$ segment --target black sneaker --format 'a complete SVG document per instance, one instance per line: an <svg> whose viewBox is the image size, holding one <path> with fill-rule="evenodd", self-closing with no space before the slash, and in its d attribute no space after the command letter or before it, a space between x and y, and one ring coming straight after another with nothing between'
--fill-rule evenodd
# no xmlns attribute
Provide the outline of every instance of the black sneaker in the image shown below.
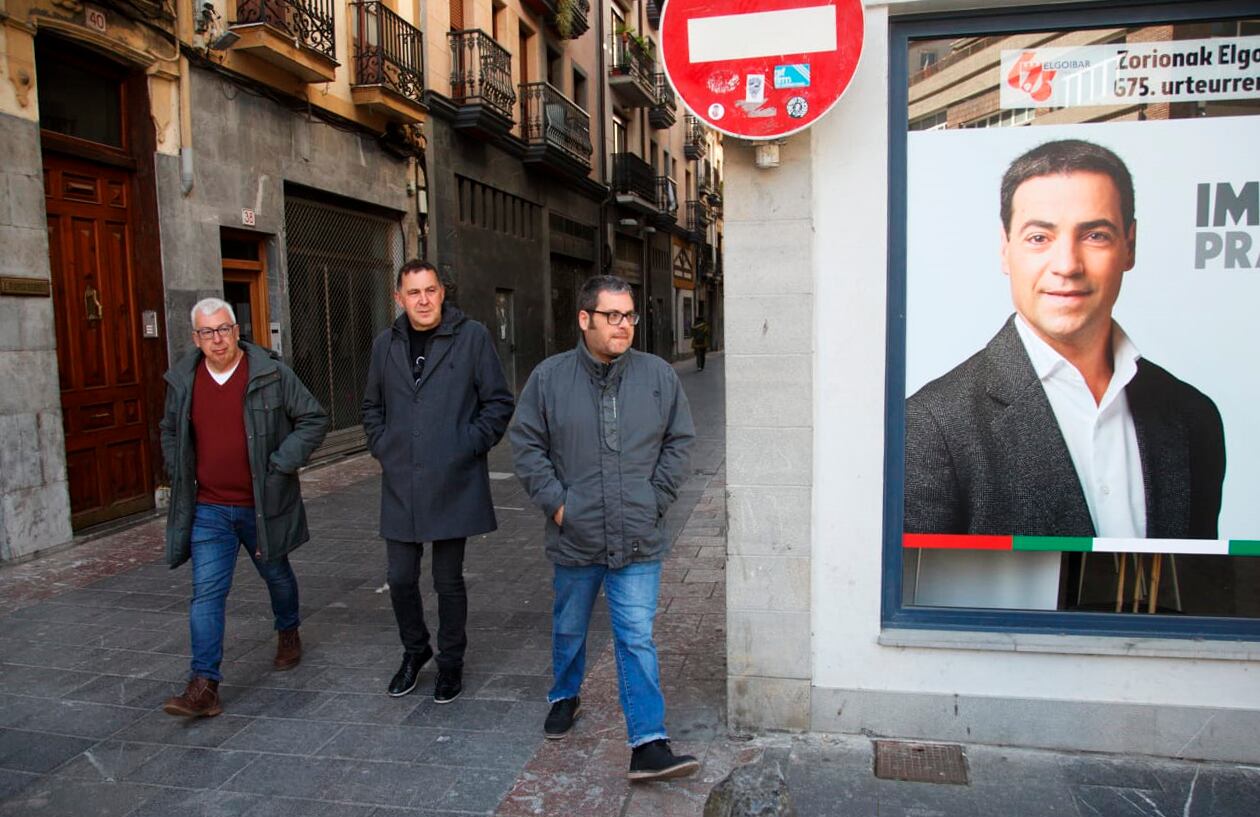
<svg viewBox="0 0 1260 817"><path fill-rule="evenodd" d="M544 724L545 737L549 739L563 739L568 733L581 713L580 702L580 697L575 696L557 701L553 703Z"/></svg>
<svg viewBox="0 0 1260 817"><path fill-rule="evenodd" d="M695 757L688 755L675 756L669 747L668 740L660 739L633 748L628 778L633 781L646 781L672 779L693 774L699 769L700 763Z"/></svg>
<svg viewBox="0 0 1260 817"><path fill-rule="evenodd" d="M456 699L462 693L462 669L443 669L439 667L436 677L433 697L436 704L444 704L449 703Z"/></svg>
<svg viewBox="0 0 1260 817"><path fill-rule="evenodd" d="M416 654L406 653L403 658L401 666L390 682L387 691L391 697L399 697L407 695L414 690L418 682L418 678L421 668L433 657L433 650L427 646L423 652Z"/></svg>

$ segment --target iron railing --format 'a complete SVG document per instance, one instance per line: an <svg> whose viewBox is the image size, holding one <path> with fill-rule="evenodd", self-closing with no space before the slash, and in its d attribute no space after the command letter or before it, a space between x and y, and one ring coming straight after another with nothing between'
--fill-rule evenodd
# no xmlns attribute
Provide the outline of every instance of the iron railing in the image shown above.
<svg viewBox="0 0 1260 817"><path fill-rule="evenodd" d="M676 105L676 93L664 72L658 72L655 76L655 105L666 108L672 112Z"/></svg>
<svg viewBox="0 0 1260 817"><path fill-rule="evenodd" d="M548 21L557 32L561 39L576 39L583 35L589 28L590 0L549 0L548 5L553 6L548 17Z"/></svg>
<svg viewBox="0 0 1260 817"><path fill-rule="evenodd" d="M481 104L489 107L510 120L516 97L511 81L511 57L508 51L481 29L450 31L449 36L452 60L451 83L451 96L456 103L462 105Z"/></svg>
<svg viewBox="0 0 1260 817"><path fill-rule="evenodd" d="M677 186L674 180L668 176L657 176L656 180L657 192L657 206L661 213L672 217L676 216L679 206Z"/></svg>
<svg viewBox="0 0 1260 817"><path fill-rule="evenodd" d="M686 204L687 210L687 229L703 237L710 222L710 215L707 207L704 202L696 200L688 200Z"/></svg>
<svg viewBox="0 0 1260 817"><path fill-rule="evenodd" d="M385 6L380 0L356 0L349 3L354 15L354 52L355 84L384 86L415 102L422 102L424 88L422 32Z"/></svg>
<svg viewBox="0 0 1260 817"><path fill-rule="evenodd" d="M704 139L704 128L699 119L691 114L686 114L685 121L684 153L688 160L698 160L706 154L706 145Z"/></svg>
<svg viewBox="0 0 1260 817"><path fill-rule="evenodd" d="M238 0L236 25L263 23L295 39L298 44L335 60L334 0Z"/></svg>
<svg viewBox="0 0 1260 817"><path fill-rule="evenodd" d="M589 115L548 82L536 82L521 85L521 108L524 139L527 144L543 144L552 146L589 167L592 153Z"/></svg>
<svg viewBox="0 0 1260 817"><path fill-rule="evenodd" d="M639 156L631 153L617 153L612 155L613 163L613 188L615 193L634 195L646 201L655 203L657 199L656 188L656 178L653 168Z"/></svg>
<svg viewBox="0 0 1260 817"><path fill-rule="evenodd" d="M662 8L664 3L663 0L647 0L646 7L646 14L647 20L650 26L655 29L659 28Z"/></svg>
<svg viewBox="0 0 1260 817"><path fill-rule="evenodd" d="M610 66L610 72L616 75L630 76L638 83L649 89L653 87L656 64L653 56L633 33L633 32L614 32L611 37L613 60Z"/></svg>

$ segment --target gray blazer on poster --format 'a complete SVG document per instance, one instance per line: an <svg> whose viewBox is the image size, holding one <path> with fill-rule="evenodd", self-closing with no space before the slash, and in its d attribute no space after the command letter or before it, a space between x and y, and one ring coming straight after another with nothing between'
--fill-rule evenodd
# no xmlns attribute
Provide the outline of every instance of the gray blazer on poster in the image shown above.
<svg viewBox="0 0 1260 817"><path fill-rule="evenodd" d="M377 336L373 345L362 407L362 418L369 449L382 467L380 536L403 542L421 542L473 536L494 530L497 525L490 492L487 453L502 438L515 405L488 329L449 303L443 306L442 321L431 340L425 368L417 385L412 375L406 314L400 315L391 327Z"/></svg>
<svg viewBox="0 0 1260 817"><path fill-rule="evenodd" d="M1096 535L1080 483L1048 399L1020 339L1012 316L986 347L948 373L922 387L906 403L904 531L911 533L942 533L1092 537ZM1143 358L1125 391L1136 430L1144 483L1147 535L1151 538L1216 538L1225 469L1224 433L1220 414L1210 398Z"/></svg>

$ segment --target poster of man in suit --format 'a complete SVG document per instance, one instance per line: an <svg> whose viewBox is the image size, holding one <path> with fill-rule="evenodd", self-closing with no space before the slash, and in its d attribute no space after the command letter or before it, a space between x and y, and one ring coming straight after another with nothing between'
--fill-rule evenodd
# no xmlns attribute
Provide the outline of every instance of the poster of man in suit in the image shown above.
<svg viewBox="0 0 1260 817"><path fill-rule="evenodd" d="M1255 339L1243 329L1260 298L1260 234L1253 259L1241 251L1226 259L1220 250L1249 238L1248 184L1259 174L1247 144L1257 129L1249 117L909 133L908 178L904 532L908 533L1106 539L1217 540L1260 537L1260 515L1246 498L1260 483L1260 439L1248 414L1260 391ZM1053 609L1060 601L1059 553L972 554L935 555L937 572L925 578L916 562L914 589L932 603ZM977 593L975 585L1006 584L1006 592Z"/></svg>

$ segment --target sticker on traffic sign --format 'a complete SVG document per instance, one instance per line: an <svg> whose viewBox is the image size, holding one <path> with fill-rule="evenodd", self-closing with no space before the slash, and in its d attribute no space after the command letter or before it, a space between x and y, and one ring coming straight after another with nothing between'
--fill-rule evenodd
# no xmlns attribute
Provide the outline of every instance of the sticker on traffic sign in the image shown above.
<svg viewBox="0 0 1260 817"><path fill-rule="evenodd" d="M773 139L802 130L830 111L852 79L861 54L864 28L862 0L665 0L660 23L663 65L667 76L688 109L711 127L733 136L752 139Z"/></svg>

